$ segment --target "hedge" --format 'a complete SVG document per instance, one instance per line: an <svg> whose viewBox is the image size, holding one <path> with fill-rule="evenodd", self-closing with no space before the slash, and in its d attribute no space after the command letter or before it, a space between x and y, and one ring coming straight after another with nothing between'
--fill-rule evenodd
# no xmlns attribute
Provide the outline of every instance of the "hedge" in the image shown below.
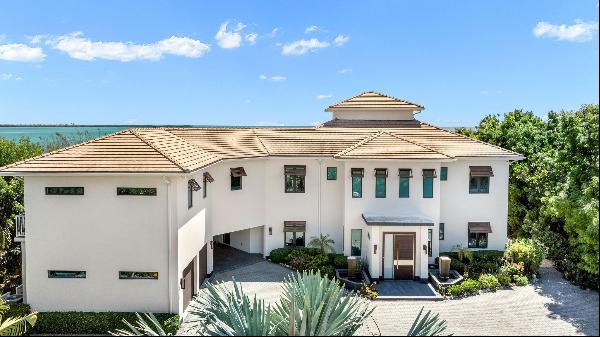
<svg viewBox="0 0 600 337"><path fill-rule="evenodd" d="M125 319L130 323L135 323L137 320L135 313L129 312L39 312L37 316L37 321L34 327L31 331L32 334L69 334L73 335L84 334L101 334L105 335L118 329L126 329L126 325L121 320ZM153 314L163 326L166 332L175 334L179 328L179 317L177 314L157 313ZM31 312L29 305L23 304L10 305L7 316L22 316Z"/></svg>

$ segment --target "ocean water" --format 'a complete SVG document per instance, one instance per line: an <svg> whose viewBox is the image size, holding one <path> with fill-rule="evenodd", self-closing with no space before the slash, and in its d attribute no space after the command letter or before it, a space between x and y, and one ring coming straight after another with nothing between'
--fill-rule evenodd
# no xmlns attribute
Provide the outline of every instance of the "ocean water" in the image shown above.
<svg viewBox="0 0 600 337"><path fill-rule="evenodd" d="M55 134L59 133L72 140L79 140L83 141L100 137L105 135L123 130L131 127L129 126L41 126L37 127L31 126L24 127L18 126L14 126L6 127L0 126L0 137L6 138L10 140L18 141L21 137L28 137L32 142L39 143L43 143L47 140L52 138Z"/></svg>

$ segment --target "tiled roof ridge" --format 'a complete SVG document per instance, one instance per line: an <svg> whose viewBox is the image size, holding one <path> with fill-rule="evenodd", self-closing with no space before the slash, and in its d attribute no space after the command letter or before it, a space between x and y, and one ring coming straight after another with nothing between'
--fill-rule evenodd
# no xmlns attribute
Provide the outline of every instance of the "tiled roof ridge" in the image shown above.
<svg viewBox="0 0 600 337"><path fill-rule="evenodd" d="M421 105L407 100L398 98L390 95L375 91L365 91L360 93L349 98L344 99L333 104L329 106L328 106L326 110L332 108L336 108L336 106L343 103L359 97L365 94L376 94L381 96L386 97L402 102L409 104L411 104L421 108L422 110L425 107Z"/></svg>
<svg viewBox="0 0 600 337"><path fill-rule="evenodd" d="M493 144L489 143L473 138L457 133L441 128L425 122L419 121L420 123L441 131L455 135L460 137L466 139L482 144L493 147L500 150L509 152L517 156L519 156L523 157L523 155L517 152L507 149L501 147Z"/></svg>
<svg viewBox="0 0 600 337"><path fill-rule="evenodd" d="M104 136L79 143L75 144L62 148L53 151L47 152L35 157L29 158L0 167L0 172L7 169L13 167L32 161L47 157L48 156L56 154L75 148L92 143L93 142L97 141L117 135L121 134L132 133L130 129L121 130L113 133L108 134Z"/></svg>
<svg viewBox="0 0 600 337"><path fill-rule="evenodd" d="M175 165L181 170L184 172L189 172L190 170L186 168L181 164L178 162L173 158L159 149L157 146L137 132L138 129L130 129L131 133L141 140L143 142L146 144L151 147L165 158ZM138 130L145 130L142 128ZM156 128L153 130L159 129L161 128ZM173 134L169 132L169 134L170 134L174 136ZM189 144L188 142L184 140L185 142ZM169 131L164 130L167 132Z"/></svg>
<svg viewBox="0 0 600 337"><path fill-rule="evenodd" d="M442 155L448 158L454 158L440 151L434 149L430 147L408 139L398 135L384 130L383 132L388 134L394 137L410 143L415 145L426 149L431 151Z"/></svg>
<svg viewBox="0 0 600 337"><path fill-rule="evenodd" d="M342 156L353 150L370 141L378 137L386 131L381 130L379 131L375 132L354 144L343 150L333 155L335 156L332 157L337 157Z"/></svg>

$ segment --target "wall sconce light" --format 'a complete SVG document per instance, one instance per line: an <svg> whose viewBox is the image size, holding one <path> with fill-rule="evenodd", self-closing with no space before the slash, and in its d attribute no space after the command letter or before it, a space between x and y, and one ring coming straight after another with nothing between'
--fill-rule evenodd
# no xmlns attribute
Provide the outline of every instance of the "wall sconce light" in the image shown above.
<svg viewBox="0 0 600 337"><path fill-rule="evenodd" d="M211 240L210 243L210 248L213 249L214 247L214 241Z"/></svg>
<svg viewBox="0 0 600 337"><path fill-rule="evenodd" d="M377 254L377 248L378 248L377 244L374 244L373 246L374 250L374 254Z"/></svg>
<svg viewBox="0 0 600 337"><path fill-rule="evenodd" d="M424 244L423 244L422 248L423 246L423 251L426 252L428 251L428 246Z"/></svg>
<svg viewBox="0 0 600 337"><path fill-rule="evenodd" d="M268 234L271 235L272 235L272 227L269 227L268 230Z"/></svg>

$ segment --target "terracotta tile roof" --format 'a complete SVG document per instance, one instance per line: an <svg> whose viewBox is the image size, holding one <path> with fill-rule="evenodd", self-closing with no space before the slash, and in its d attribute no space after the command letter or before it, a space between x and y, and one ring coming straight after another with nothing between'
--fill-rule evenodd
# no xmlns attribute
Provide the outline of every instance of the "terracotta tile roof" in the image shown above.
<svg viewBox="0 0 600 337"><path fill-rule="evenodd" d="M401 99L375 92L369 91L368 92L364 92L358 95L329 106L325 111L331 111L344 109L351 110L382 110L403 109L410 108L408 109L421 110L425 108L421 105Z"/></svg>
<svg viewBox="0 0 600 337"><path fill-rule="evenodd" d="M519 154L420 122L390 123L387 128L379 124L374 127L366 120L362 125L339 127L291 128L166 128L130 129L14 164L0 168L0 173L56 172L171 173L190 172L225 159L264 157L268 156L327 157L346 159L362 158L367 159L444 159L460 157L496 157L521 158Z"/></svg>

